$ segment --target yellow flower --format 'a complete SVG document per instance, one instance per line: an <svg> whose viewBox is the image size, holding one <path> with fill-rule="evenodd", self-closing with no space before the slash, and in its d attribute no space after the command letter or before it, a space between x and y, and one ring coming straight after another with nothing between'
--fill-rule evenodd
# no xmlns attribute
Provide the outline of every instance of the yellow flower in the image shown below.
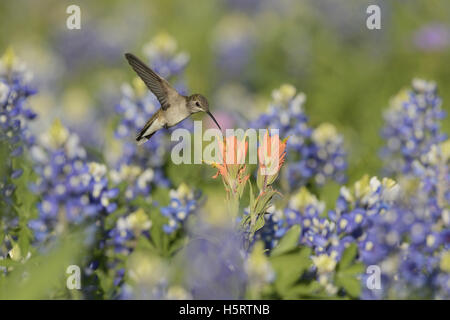
<svg viewBox="0 0 450 320"><path fill-rule="evenodd" d="M407 101L409 98L409 90L404 88L396 95L390 100L390 109L393 110L397 110L402 108L403 102Z"/></svg>
<svg viewBox="0 0 450 320"><path fill-rule="evenodd" d="M143 97L148 91L148 90L145 84L139 77L135 77L132 82L133 87L137 96L139 97Z"/></svg>
<svg viewBox="0 0 450 320"><path fill-rule="evenodd" d="M450 273L450 251L445 251L447 252L444 252L441 258L440 265L441 270L445 271L446 272Z"/></svg>
<svg viewBox="0 0 450 320"><path fill-rule="evenodd" d="M272 94L273 99L277 102L283 103L287 103L289 101L294 97L296 93L296 89L293 85L289 84L283 84L280 88L273 91Z"/></svg>
<svg viewBox="0 0 450 320"><path fill-rule="evenodd" d="M307 188L306 187L302 187L297 193L293 195L290 201L291 206L295 209L302 211L309 205L322 205L322 203L318 201L317 197L309 192Z"/></svg>
<svg viewBox="0 0 450 320"><path fill-rule="evenodd" d="M12 47L8 47L1 59L1 61L5 66L7 69L11 69L16 61L17 59L17 58Z"/></svg>
<svg viewBox="0 0 450 320"><path fill-rule="evenodd" d="M12 248L9 252L9 254L10 258L14 261L20 261L21 257L22 259L21 250L18 244L16 243L15 243Z"/></svg>
<svg viewBox="0 0 450 320"><path fill-rule="evenodd" d="M317 268L319 273L326 273L334 271L336 266L336 262L335 259L330 256L329 257L326 253L318 256L312 256L312 259L314 264Z"/></svg>
<svg viewBox="0 0 450 320"><path fill-rule="evenodd" d="M447 140L441 144L441 149L443 160L446 163L450 158L450 139Z"/></svg>
<svg viewBox="0 0 450 320"><path fill-rule="evenodd" d="M312 134L312 140L319 144L323 145L324 144L328 141L335 139L338 135L337 131L334 125L333 125L329 123L322 123L316 128Z"/></svg>
<svg viewBox="0 0 450 320"><path fill-rule="evenodd" d="M145 252L135 252L129 257L127 265L128 273L130 280L136 283L145 283L149 285L154 285L158 283L162 277L163 279L167 272L167 266L163 260L157 256L149 254Z"/></svg>
<svg viewBox="0 0 450 320"><path fill-rule="evenodd" d="M177 49L177 43L175 39L169 34L166 32L161 32L155 36L152 41L145 46L144 49L145 52L161 52L166 55L170 55L174 53Z"/></svg>
<svg viewBox="0 0 450 320"><path fill-rule="evenodd" d="M364 175L363 177L354 184L355 195L357 198L361 198L370 193L371 190L370 185L370 180L368 175Z"/></svg>
<svg viewBox="0 0 450 320"><path fill-rule="evenodd" d="M56 119L53 123L45 137L49 145L55 148L57 148L63 145L67 140L69 136L69 131L64 127L59 119Z"/></svg>
<svg viewBox="0 0 450 320"><path fill-rule="evenodd" d="M150 229L152 225L152 221L150 220L148 216L142 208L139 208L138 210L132 213L127 217L127 221L132 229L137 233Z"/></svg>

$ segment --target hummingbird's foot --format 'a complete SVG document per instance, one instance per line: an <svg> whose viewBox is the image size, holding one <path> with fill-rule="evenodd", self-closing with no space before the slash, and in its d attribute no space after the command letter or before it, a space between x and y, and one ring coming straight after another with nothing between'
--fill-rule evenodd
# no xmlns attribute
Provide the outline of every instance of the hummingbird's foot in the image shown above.
<svg viewBox="0 0 450 320"><path fill-rule="evenodd" d="M167 124L166 123L163 127L165 127L163 128L167 130L169 128Z"/></svg>

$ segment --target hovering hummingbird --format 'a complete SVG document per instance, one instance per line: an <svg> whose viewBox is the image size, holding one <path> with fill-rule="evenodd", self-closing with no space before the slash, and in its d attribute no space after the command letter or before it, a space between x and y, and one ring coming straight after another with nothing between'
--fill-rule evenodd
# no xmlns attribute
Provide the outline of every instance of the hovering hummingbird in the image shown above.
<svg viewBox="0 0 450 320"><path fill-rule="evenodd" d="M151 92L155 95L160 103L161 107L147 122L143 128L136 137L138 145L142 144L149 140L159 129L173 127L194 113L201 112L206 112L213 120L218 127L221 128L217 121L209 110L209 105L207 100L202 94L195 94L188 96L184 96L178 93L164 78L160 76L134 55L126 52L125 56L131 66L138 75L143 81Z"/></svg>

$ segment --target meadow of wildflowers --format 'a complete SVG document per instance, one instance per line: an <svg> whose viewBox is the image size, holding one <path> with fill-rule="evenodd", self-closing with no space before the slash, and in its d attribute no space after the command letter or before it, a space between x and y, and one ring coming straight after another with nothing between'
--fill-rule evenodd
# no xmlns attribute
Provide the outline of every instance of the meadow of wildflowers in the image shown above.
<svg viewBox="0 0 450 320"><path fill-rule="evenodd" d="M281 34L276 31L301 8L330 8L327 0L303 7L292 1L218 1L225 14L211 30L210 50L214 73L208 90L218 103L211 107L224 128L263 129L265 133L256 146L258 164L247 163L252 146L236 134L218 140L218 161L177 165L171 161L171 133L178 127L194 132L191 118L172 129L160 131L140 147L133 138L161 105L138 77L116 76L129 71L124 63L109 75L114 81L97 85L89 105L101 105L83 115L81 126L65 114L51 114L48 104L65 101L63 92L52 93L52 84L11 46L0 54L0 299L416 299L450 299L450 140L448 136L448 91L450 81L439 73L436 80L405 71L404 82L394 88L380 83L379 90L392 96L380 102L376 121L360 111L363 102L378 94L362 83L361 76L355 72L346 90L362 90L364 98L353 98L336 90L325 90L331 81L310 67L296 74L294 65L303 67L317 44L309 37L300 45L292 42L293 31L287 28L281 45L288 53L274 71L271 60L258 52ZM199 80L186 73L192 62L197 67L203 56L174 32L158 32L136 48L148 65L172 83L181 94L190 94L209 79ZM118 36L115 42L90 40L108 32L98 29L86 38L78 34L69 42L61 32L52 38L65 68L82 68L85 59L100 61L110 67L132 39ZM446 54L449 27L439 22L413 29L409 45L424 54ZM338 26L344 42L361 41L361 46L370 46L370 40L355 40L354 26L344 18L335 17L327 22ZM70 266L80 267L80 287L73 289L68 286L66 269ZM339 75L347 67L315 61L319 66ZM74 47L86 47L78 42L96 42L96 46L74 56ZM325 94L334 95L325 103L335 103L342 113L323 107ZM259 31L266 23L275 31L265 39ZM284 81L271 76L279 68L288 70ZM368 147L366 132L371 130L378 140ZM290 80L297 76L312 81L310 85ZM380 46L373 59L389 54ZM262 71L252 64L271 65ZM262 87L263 72L270 74Z"/></svg>

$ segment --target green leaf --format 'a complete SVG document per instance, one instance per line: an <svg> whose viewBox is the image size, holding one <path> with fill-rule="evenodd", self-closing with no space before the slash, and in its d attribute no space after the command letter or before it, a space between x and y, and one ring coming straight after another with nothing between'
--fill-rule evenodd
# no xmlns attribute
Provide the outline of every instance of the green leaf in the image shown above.
<svg viewBox="0 0 450 320"><path fill-rule="evenodd" d="M281 239L276 247L272 250L271 255L272 257L286 253L298 247L298 244L301 232L301 228L300 225L295 225L291 227Z"/></svg>
<svg viewBox="0 0 450 320"><path fill-rule="evenodd" d="M14 268L2 282L0 285L0 299L48 299L55 290L65 290L67 276L66 272L68 265L77 264L84 245L83 240L85 236L82 232L66 235L58 241L59 245L45 254L33 256L24 263L16 264Z"/></svg>
<svg viewBox="0 0 450 320"><path fill-rule="evenodd" d="M259 195L256 201L255 210L256 214L264 214L267 210L270 205L271 198L278 192L268 187L266 192L263 193Z"/></svg>
<svg viewBox="0 0 450 320"><path fill-rule="evenodd" d="M258 216L254 227L253 234L264 226L265 222L264 214L262 214Z"/></svg>
<svg viewBox="0 0 450 320"><path fill-rule="evenodd" d="M141 250L139 249L148 250L153 252L157 251L156 250L154 246L145 235L142 235L138 237L137 242L135 249L136 250Z"/></svg>
<svg viewBox="0 0 450 320"><path fill-rule="evenodd" d="M30 249L30 245L33 238L33 234L31 230L25 225L21 225L19 233L18 244L20 248L23 255L26 256L28 253Z"/></svg>
<svg viewBox="0 0 450 320"><path fill-rule="evenodd" d="M310 257L311 249L306 247L290 253L269 258L272 266L276 274L275 284L275 288L278 292L282 296L286 295L291 288L301 277L306 270L310 267L311 263Z"/></svg>
<svg viewBox="0 0 450 320"><path fill-rule="evenodd" d="M354 275L348 275L344 273L337 273L335 279L336 284L340 287L344 288L349 296L355 298L359 296L361 291L361 282L359 278Z"/></svg>
<svg viewBox="0 0 450 320"><path fill-rule="evenodd" d="M349 266L356 256L358 251L357 245L353 243L347 247L343 253L337 269L340 270L347 268Z"/></svg>
<svg viewBox="0 0 450 320"><path fill-rule="evenodd" d="M249 186L250 200L249 204L250 210L250 215L251 217L254 213L255 206L254 205L255 200L254 196L253 189L251 181L249 181Z"/></svg>
<svg viewBox="0 0 450 320"><path fill-rule="evenodd" d="M350 275L356 275L360 274L364 272L365 268L364 264L361 261L350 266L343 270L338 271L343 274Z"/></svg>
<svg viewBox="0 0 450 320"><path fill-rule="evenodd" d="M300 284L296 285L287 291L284 297L284 298L289 299L297 299L301 298L308 297L318 294L321 289L322 291L323 287L316 281L312 281L311 283L305 284Z"/></svg>
<svg viewBox="0 0 450 320"><path fill-rule="evenodd" d="M335 282L337 286L343 288L350 297L355 298L359 296L361 291L361 282L358 275L364 272L364 266L362 262L357 262L352 264L357 255L358 249L356 244L352 244L347 248L346 248L339 263L337 268L337 272L335 276Z"/></svg>

